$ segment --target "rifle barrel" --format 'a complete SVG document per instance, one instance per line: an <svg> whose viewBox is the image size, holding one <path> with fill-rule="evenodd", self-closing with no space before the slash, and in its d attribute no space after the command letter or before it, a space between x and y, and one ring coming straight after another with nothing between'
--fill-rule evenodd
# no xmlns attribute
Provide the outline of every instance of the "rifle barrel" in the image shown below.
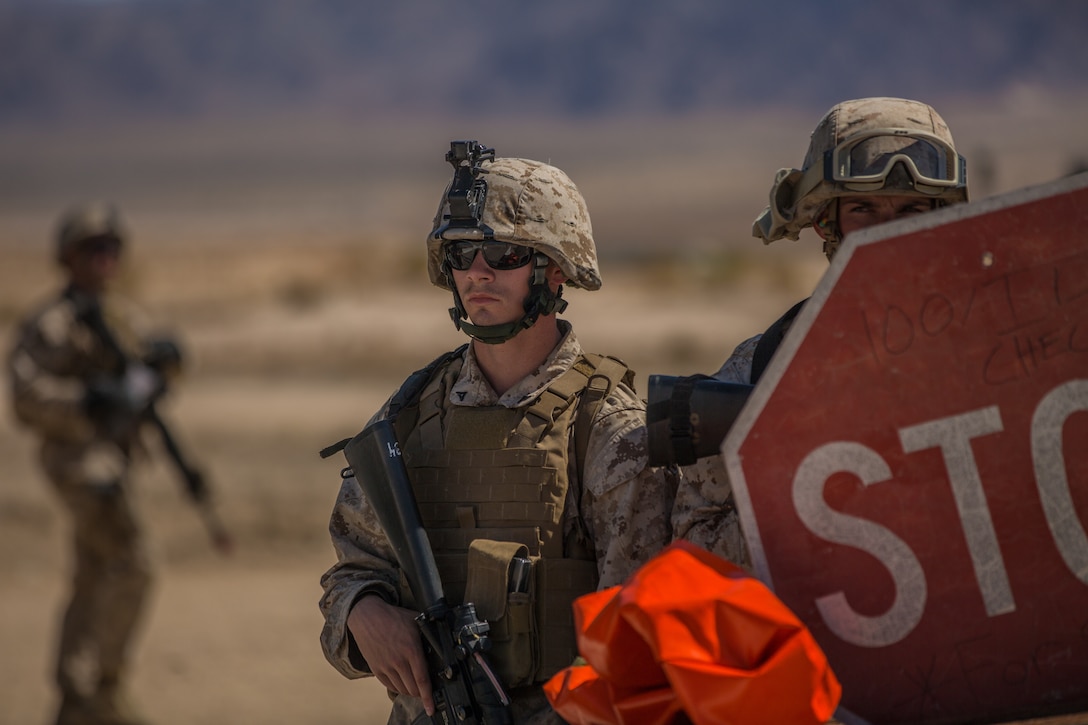
<svg viewBox="0 0 1088 725"><path fill-rule="evenodd" d="M432 551L423 526L418 508L392 423L385 418L370 425L347 444L344 453L364 493L370 499L420 607L425 610L444 600L444 592Z"/></svg>

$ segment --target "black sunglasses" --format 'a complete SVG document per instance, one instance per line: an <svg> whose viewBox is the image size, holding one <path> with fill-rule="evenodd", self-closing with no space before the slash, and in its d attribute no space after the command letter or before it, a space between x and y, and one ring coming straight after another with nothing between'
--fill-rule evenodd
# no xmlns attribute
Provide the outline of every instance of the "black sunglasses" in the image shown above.
<svg viewBox="0 0 1088 725"><path fill-rule="evenodd" d="M79 253L88 256L106 255L115 256L119 256L120 252L121 244L120 240L112 237L97 237L85 240L79 244L77 248Z"/></svg>
<svg viewBox="0 0 1088 725"><path fill-rule="evenodd" d="M491 269L506 271L519 268L529 263L532 258L534 250L530 247L499 241L488 240L484 241L452 241L445 244L443 249L445 260L453 270L464 271L469 269L475 259L477 251L482 251L484 259Z"/></svg>

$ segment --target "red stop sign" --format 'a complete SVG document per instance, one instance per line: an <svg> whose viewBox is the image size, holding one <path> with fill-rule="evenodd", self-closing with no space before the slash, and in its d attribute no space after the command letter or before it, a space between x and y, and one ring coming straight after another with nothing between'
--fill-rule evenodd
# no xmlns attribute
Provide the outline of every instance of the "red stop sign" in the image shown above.
<svg viewBox="0 0 1088 725"><path fill-rule="evenodd" d="M758 576L812 629L843 685L843 707L872 723L942 723L985 722L1088 708L1088 174L860 232L846 242L793 326L722 447Z"/></svg>

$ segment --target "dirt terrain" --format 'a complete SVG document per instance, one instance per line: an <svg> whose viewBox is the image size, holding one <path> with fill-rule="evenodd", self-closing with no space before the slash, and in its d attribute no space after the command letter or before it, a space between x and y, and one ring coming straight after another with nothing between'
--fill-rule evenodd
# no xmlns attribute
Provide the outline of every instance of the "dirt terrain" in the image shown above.
<svg viewBox="0 0 1088 725"><path fill-rule="evenodd" d="M388 702L376 683L346 681L324 662L319 646L318 578L333 559L326 533L327 517L337 491L339 463L316 455L322 446L355 432L405 375L463 340L447 319L448 294L428 286L422 264L422 237L447 174L439 159L445 139L477 136L452 123L451 128L426 134L428 170L420 180L366 181L344 191L342 176L291 191L214 175L175 178L165 190L124 175L94 138L47 140L44 130L8 135L0 147L6 157L58 180L86 178L101 167L103 187L45 186L39 195L14 190L0 205L0 336L7 346L16 316L60 281L49 260L48 236L59 206L76 197L110 195L130 210L135 239L121 288L179 334L191 366L161 409L188 450L203 464L216 488L222 518L235 535L236 550L230 558L217 557L160 454L142 467L138 490L160 567L154 600L137 651L133 699L160 725L301 722L319 725L384 723ZM596 294L570 290L568 315L587 349L618 355L634 367L642 394L649 373L713 372L740 340L763 329L791 304L809 293L826 266L815 242L760 247L746 231L764 202L774 168L798 162L814 119L806 115L771 128L763 119L720 119L648 132L648 127L550 129L505 139L520 155L543 155L551 143L595 150L572 175L587 195L602 249L604 288ZM51 656L68 577L67 522L34 463L33 439L12 422L5 385L0 393L0 725L38 725L52 717ZM998 149L998 175L989 177L991 193L1060 175L1072 151L1088 150L1083 101L1063 118L1016 118L1022 132L1015 144L997 144L1013 125L997 123L992 112L944 112L967 148ZM175 138L164 159L213 158L219 148L199 133ZM138 165L161 151L158 134L104 139L111 150L124 146ZM412 147L410 135L374 151L389 168ZM640 156L639 138L671 138L677 145ZM411 218L410 232L385 239L386 228ZM477 135L501 147L503 130L483 128ZM249 154L259 157L258 141L236 134ZM749 131L723 143L729 122ZM308 150L335 157L325 141ZM1054 149L1048 139L1070 139L1069 148ZM624 254L628 239L645 254ZM181 200L169 195L184 186L190 194ZM424 165L417 151L407 166Z"/></svg>
<svg viewBox="0 0 1088 725"><path fill-rule="evenodd" d="M335 724L385 722L385 693L372 682L347 682L324 662L316 639L321 626L318 578L333 558L324 528L338 485L339 461L318 458L320 447L356 432L403 375L461 341L446 315L446 294L415 284L374 284L363 296L344 291L306 302L274 300L214 310L193 309L187 301L173 303L187 312L175 320L194 366L162 409L189 451L203 463L216 485L222 518L235 534L237 549L229 559L217 556L206 541L199 517L186 503L161 454L142 467L139 490L160 565L156 594L138 651L133 697L156 723L306 722ZM53 637L68 583L67 523L34 463L33 440L5 413L0 424L3 479L0 485L0 648L0 724L23 725L46 722L52 706L50 672ZM640 272L605 273L607 286L600 293L570 292L569 318L587 345L625 357L637 368L644 393L647 373L685 374L717 367L732 344L787 304L790 290L768 297L755 286L709 295L666 286L650 289ZM188 263L180 257L155 262L179 275ZM281 252L283 269L300 268L289 249ZM336 257L342 250L309 250L307 255ZM239 272L247 267L240 257L223 266ZM812 281L798 275L797 292ZM10 321L1 330L10 339Z"/></svg>

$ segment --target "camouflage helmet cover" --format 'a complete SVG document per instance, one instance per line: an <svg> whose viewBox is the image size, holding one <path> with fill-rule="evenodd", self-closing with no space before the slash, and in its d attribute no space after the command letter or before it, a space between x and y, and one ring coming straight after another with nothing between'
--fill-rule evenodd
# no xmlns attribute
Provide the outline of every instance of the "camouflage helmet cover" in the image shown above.
<svg viewBox="0 0 1088 725"><path fill-rule="evenodd" d="M601 282L588 208L580 192L568 176L558 168L529 159L501 157L481 165L488 188L480 222L493 230L493 239L531 247L556 262L572 286L590 290L600 289ZM443 270L442 246L445 242L459 238L456 228L439 233L449 215L448 186L441 199L428 240L428 273L432 283L445 289L452 289Z"/></svg>
<svg viewBox="0 0 1088 725"><path fill-rule="evenodd" d="M56 249L57 261L63 264L70 252L83 242L93 239L106 238L114 239L123 244L127 235L117 210L113 205L102 202L94 202L72 208L63 213L58 224L56 238Z"/></svg>
<svg viewBox="0 0 1088 725"><path fill-rule="evenodd" d="M949 149L954 159L958 159L949 127L937 112L927 104L913 100L885 97L874 97L847 101L835 105L822 118L813 132L801 169L782 169L777 172L770 193L770 204L757 218L753 226L753 236L762 238L765 244L786 237L797 241L800 230L812 224L828 201L837 197L859 194L821 175L825 154L856 137L877 132L890 137L892 133L928 135ZM966 178L959 178L960 183L938 189L922 190L912 183L905 185L888 184L878 189L868 190L860 193L883 195L917 195L947 203L967 201Z"/></svg>

